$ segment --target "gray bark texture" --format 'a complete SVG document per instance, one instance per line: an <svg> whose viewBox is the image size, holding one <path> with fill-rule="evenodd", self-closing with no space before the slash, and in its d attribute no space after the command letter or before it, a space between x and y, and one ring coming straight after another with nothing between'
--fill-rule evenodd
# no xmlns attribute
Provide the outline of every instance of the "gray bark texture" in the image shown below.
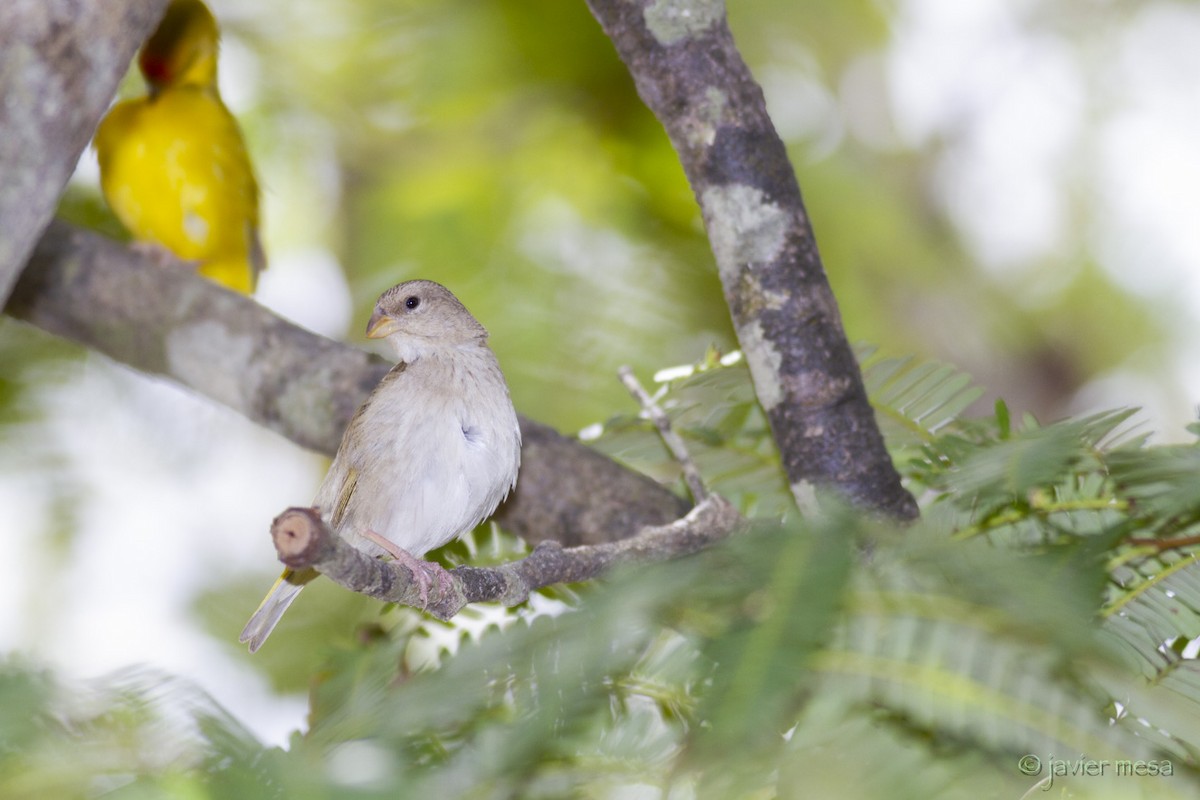
<svg viewBox="0 0 1200 800"><path fill-rule="evenodd" d="M0 302L6 313L145 372L179 382L308 448L333 455L345 425L390 364L355 348L310 333L274 315L253 301L200 278L182 264L167 265L84 229L47 219L138 44L152 29L166 0L9 0L0 9L0 232ZM735 48L720 0L587 0L628 67L642 97L667 129L700 205L735 326L798 502L807 507L815 487L836 489L857 506L906 520L917 513L885 450L820 260L792 167L767 115L763 96ZM694 509L658 484L543 426L522 417L523 461L518 489L498 514L503 525L537 546L527 559L492 569L455 569L455 594L432 611L447 616L473 600L517 601L538 585L589 578L617 560L662 558L692 552L740 528L742 518L720 497L708 496ZM283 514L294 534L308 519L312 546L299 555L279 549L283 560L305 559L353 589L391 600L410 601L413 589L402 567L384 564L322 538L319 521L297 509Z"/></svg>
<svg viewBox="0 0 1200 800"><path fill-rule="evenodd" d="M679 157L701 209L735 328L761 403L767 413L795 497L803 509L810 504L814 488L835 489L856 506L904 520L918 516L915 500L903 487L886 450L820 258L794 171L766 110L764 95L735 47L722 0L586 0L633 76L639 95L663 125Z"/></svg>
<svg viewBox="0 0 1200 800"><path fill-rule="evenodd" d="M57 220L45 231L4 312L146 373L172 379L305 447L332 456L353 413L391 365L377 356L315 334L277 316L245 296L228 291L200 277L181 262L169 265L97 234ZM686 514L689 504L653 481L540 424L521 417L524 441L519 486L497 515L503 525L532 544L548 539L570 546L625 539L648 525L662 525Z"/></svg>
<svg viewBox="0 0 1200 800"><path fill-rule="evenodd" d="M5 0L0 3L0 234L0 305L7 297L36 242L53 215L58 199L138 47L149 36L165 8L167 0Z"/></svg>
<svg viewBox="0 0 1200 800"><path fill-rule="evenodd" d="M565 548L556 541L544 540L525 558L493 567L460 566L450 571L448 586L433 585L422 603L421 593L410 570L399 562L385 561L366 554L331 532L314 508L291 508L275 519L270 529L280 560L293 570L312 568L346 588L384 601L412 605L446 621L471 602L499 602L510 606L526 601L531 591L554 584L577 582L594 578L619 563L651 563L694 553L742 529L746 522L727 500L712 494L681 518L662 525L644 527L638 534L619 541Z"/></svg>

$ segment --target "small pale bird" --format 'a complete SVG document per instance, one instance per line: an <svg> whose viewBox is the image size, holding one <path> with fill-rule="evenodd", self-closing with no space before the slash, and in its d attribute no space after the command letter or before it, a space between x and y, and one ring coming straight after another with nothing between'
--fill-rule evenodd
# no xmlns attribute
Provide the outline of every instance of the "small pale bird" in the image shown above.
<svg viewBox="0 0 1200 800"><path fill-rule="evenodd" d="M101 174L101 188L110 207L136 240L165 248L183 260L197 263L199 273L233 290L252 293L265 261L259 238L259 191L241 131L219 95L217 85L218 26L212 14L200 0L172 0L161 23L141 49L138 64L148 86L148 95L116 104L100 124L94 142Z"/></svg>
<svg viewBox="0 0 1200 800"><path fill-rule="evenodd" d="M469 531L491 514L515 485L520 461L521 432L504 377L487 341L487 331L448 289L433 281L415 280L399 284L381 295L367 326L367 337L387 339L399 361L366 399L349 424L329 470L317 492L314 504L331 530L363 551L375 555L391 554L411 569L424 595L432 581L445 581L445 569L418 557ZM297 571L285 570L247 624L240 637L253 653L259 648L306 583L318 575L314 570Z"/></svg>

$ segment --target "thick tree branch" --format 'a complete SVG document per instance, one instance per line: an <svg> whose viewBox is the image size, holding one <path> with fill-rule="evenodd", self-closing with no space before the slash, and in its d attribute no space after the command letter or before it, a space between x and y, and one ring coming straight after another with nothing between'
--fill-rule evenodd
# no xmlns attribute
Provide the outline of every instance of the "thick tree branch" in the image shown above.
<svg viewBox="0 0 1200 800"><path fill-rule="evenodd" d="M4 0L0 5L0 177L0 305L4 302L39 237L52 217L59 197L76 163L108 105L138 46L146 39L161 16L167 0Z"/></svg>
<svg viewBox="0 0 1200 800"><path fill-rule="evenodd" d="M721 0L588 0L588 4L634 77L639 94L667 130L700 205L735 327L761 402L767 413L798 503L808 504L814 485L836 488L858 506L906 519L917 516L916 502L902 486L886 450L820 259L795 174L767 113L763 96L735 46Z"/></svg>
<svg viewBox="0 0 1200 800"><path fill-rule="evenodd" d="M225 290L181 265L166 268L102 236L56 220L46 229L4 312L100 352L144 372L172 379L311 449L332 455L353 412L391 365L365 351L318 336L272 314L247 297ZM631 536L646 525L664 524L686 513L688 504L651 480L535 422L521 418L524 441L519 487L498 514L505 527L530 542L552 539L566 545L612 541Z"/></svg>
<svg viewBox="0 0 1200 800"><path fill-rule="evenodd" d="M280 560L293 569L314 568L344 587L382 600L416 606L445 621L451 618L470 602L497 602L512 606L526 600L530 592L544 586L590 579L620 563L663 560L693 553L729 536L745 523L739 513L725 499L712 494L681 519L664 525L646 527L635 536L616 542L564 549L558 542L542 541L527 558L493 567L459 567L450 571L450 590L442 592L435 582L423 606L410 569L396 562L386 562L366 554L331 532L314 508L290 508L274 519L271 532Z"/></svg>

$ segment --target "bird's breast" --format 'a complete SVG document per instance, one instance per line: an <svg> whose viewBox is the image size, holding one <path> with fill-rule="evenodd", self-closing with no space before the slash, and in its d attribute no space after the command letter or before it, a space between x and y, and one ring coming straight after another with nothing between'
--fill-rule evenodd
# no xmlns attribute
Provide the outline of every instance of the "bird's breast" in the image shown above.
<svg viewBox="0 0 1200 800"><path fill-rule="evenodd" d="M503 383L489 391L445 380L446 374L422 369L419 361L371 397L354 424L366 434L358 437L362 445L352 464L358 473L358 484L343 527L351 538L367 527L417 555L459 536L490 515L512 486L519 458L519 440L514 413Z"/></svg>

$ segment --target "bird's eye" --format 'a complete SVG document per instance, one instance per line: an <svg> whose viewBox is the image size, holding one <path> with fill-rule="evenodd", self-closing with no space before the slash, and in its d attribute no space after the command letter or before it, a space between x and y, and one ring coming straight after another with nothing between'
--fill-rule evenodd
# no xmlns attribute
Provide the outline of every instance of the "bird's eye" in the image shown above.
<svg viewBox="0 0 1200 800"><path fill-rule="evenodd" d="M416 309L420 304L420 299L416 296L410 296L405 299L404 304L407 309L412 310Z"/></svg>

